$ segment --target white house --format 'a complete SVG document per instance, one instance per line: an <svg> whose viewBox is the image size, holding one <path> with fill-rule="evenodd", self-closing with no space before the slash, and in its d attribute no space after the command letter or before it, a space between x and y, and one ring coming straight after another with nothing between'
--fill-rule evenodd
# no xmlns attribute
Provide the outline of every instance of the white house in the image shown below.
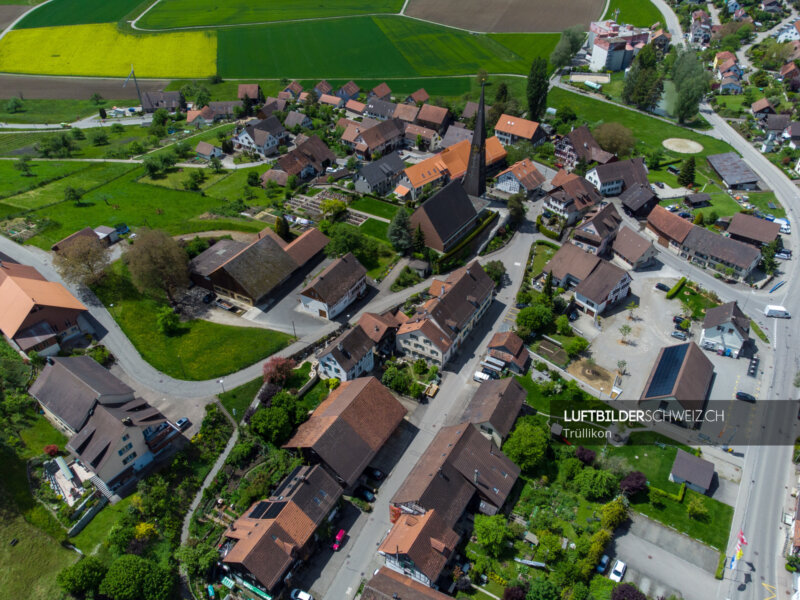
<svg viewBox="0 0 800 600"><path fill-rule="evenodd" d="M630 285L632 280L628 272L607 261L601 259L591 273L576 286L574 298L579 307L591 316L602 315L607 308L621 302L630 292Z"/></svg>
<svg viewBox="0 0 800 600"><path fill-rule="evenodd" d="M303 309L313 314L328 319L332 319L338 315L349 305L366 292L366 270L358 261L351 252L336 260L311 282L300 294L300 301Z"/></svg>
<svg viewBox="0 0 800 600"><path fill-rule="evenodd" d="M525 158L500 173L497 178L496 188L510 194L516 194L523 190L527 197L533 195L541 186L545 182L545 178L530 159Z"/></svg>
<svg viewBox="0 0 800 600"><path fill-rule="evenodd" d="M319 373L322 378L337 378L342 381L347 381L361 377L371 372L374 367L374 341L368 337L361 325L356 325L333 340L322 352L319 356Z"/></svg>
<svg viewBox="0 0 800 600"><path fill-rule="evenodd" d="M586 179L604 196L617 196L625 189L636 183L644 185L650 185L647 176L648 171L642 158L635 158L596 166L586 173Z"/></svg>
<svg viewBox="0 0 800 600"><path fill-rule="evenodd" d="M733 301L707 310L703 325L701 340L701 346L709 350L730 350L733 356L737 359L743 346L749 338L750 322L746 315L739 308L737 302Z"/></svg>
<svg viewBox="0 0 800 600"><path fill-rule="evenodd" d="M270 155L276 153L280 145L289 139L289 134L277 118L273 115L268 118L246 126L233 137L233 141L235 150L247 150L256 152L264 156Z"/></svg>

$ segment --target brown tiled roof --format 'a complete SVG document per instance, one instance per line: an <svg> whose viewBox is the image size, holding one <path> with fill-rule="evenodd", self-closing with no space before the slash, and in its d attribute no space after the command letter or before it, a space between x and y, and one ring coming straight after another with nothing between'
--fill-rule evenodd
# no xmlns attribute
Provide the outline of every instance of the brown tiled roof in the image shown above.
<svg viewBox="0 0 800 600"><path fill-rule="evenodd" d="M361 595L361 600L390 600L394 599L411 600L451 600L451 597L433 589L386 567L381 567L366 584Z"/></svg>
<svg viewBox="0 0 800 600"><path fill-rule="evenodd" d="M407 411L396 399L389 390L373 377L364 377L343 383L324 400L307 421L301 425L284 447L289 448L310 448L338 474L348 487L354 483L403 419Z"/></svg>
<svg viewBox="0 0 800 600"><path fill-rule="evenodd" d="M287 129L291 129L298 125L302 125L305 120L308 119L307 115L294 110L291 110L286 116L284 121L284 125Z"/></svg>
<svg viewBox="0 0 800 600"><path fill-rule="evenodd" d="M333 88L326 80L322 80L314 86L314 90L318 92L321 96L322 95L330 94Z"/></svg>
<svg viewBox="0 0 800 600"><path fill-rule="evenodd" d="M777 238L780 232L780 225L776 223L747 214L743 213L736 213L731 219L727 232L731 235L739 236L765 244L772 242Z"/></svg>
<svg viewBox="0 0 800 600"><path fill-rule="evenodd" d="M366 270L355 257L352 253L348 253L342 257L337 259L324 270L301 292L301 296L307 296L313 292L318 299L329 305L335 304L360 280L366 276Z"/></svg>
<svg viewBox="0 0 800 600"><path fill-rule="evenodd" d="M565 135L570 141L578 157L589 163L594 162L605 164L615 157L613 154L603 150L596 141L587 126L583 125L574 129L569 133Z"/></svg>
<svg viewBox="0 0 800 600"><path fill-rule="evenodd" d="M214 151L216 147L211 144L207 142L202 141L197 144L195 151L199 154L206 155L211 155Z"/></svg>
<svg viewBox="0 0 800 600"><path fill-rule="evenodd" d="M296 96L300 94L303 90L303 86L296 81L292 81L285 89L285 90L290 92Z"/></svg>
<svg viewBox="0 0 800 600"><path fill-rule="evenodd" d="M335 107L339 107L343 102L341 98L337 96L328 94L324 94L320 96L319 101L322 104L330 105Z"/></svg>
<svg viewBox="0 0 800 600"><path fill-rule="evenodd" d="M489 381L481 383L466 409L461 419L475 424L490 423L503 439L509 434L513 427L520 410L527 396L526 392L519 382L513 377Z"/></svg>
<svg viewBox="0 0 800 600"><path fill-rule="evenodd" d="M585 279L595 268L601 259L595 255L584 251L573 244L564 244L551 258L546 264L543 269L544 273L552 272L553 277L559 281L570 275L581 281Z"/></svg>
<svg viewBox="0 0 800 600"><path fill-rule="evenodd" d="M545 179L544 175L538 170L533 162L529 158L525 158L498 174L499 177L507 173L512 173L517 180L526 190L530 191L536 189L544 183Z"/></svg>
<svg viewBox="0 0 800 600"><path fill-rule="evenodd" d="M668 210L660 205L656 205L647 217L648 226L655 230L660 235L664 235L668 238L682 244L689 234L693 227L691 223Z"/></svg>
<svg viewBox="0 0 800 600"><path fill-rule="evenodd" d="M286 186L288 182L288 174L285 172L273 169L268 169L261 177L261 182L262 186L266 187L268 181L273 181L281 186Z"/></svg>
<svg viewBox="0 0 800 600"><path fill-rule="evenodd" d="M530 358L529 353L522 340L515 332L508 331L506 332L499 332L494 335L488 345L490 356L497 358L506 362L511 362L517 365L521 369L525 368Z"/></svg>
<svg viewBox="0 0 800 600"><path fill-rule="evenodd" d="M355 82L351 80L342 86L340 90L346 97L350 97L356 95L360 92L360 88Z"/></svg>
<svg viewBox="0 0 800 600"><path fill-rule="evenodd" d="M423 104L420 108L417 118L418 121L428 123L432 123L440 127L445 123L449 115L449 108L428 104Z"/></svg>
<svg viewBox="0 0 800 600"><path fill-rule="evenodd" d="M737 330L744 339L748 339L750 328L750 319L740 310L736 301L732 301L719 306L707 309L703 323L703 329L709 329L721 325L731 323Z"/></svg>
<svg viewBox="0 0 800 600"><path fill-rule="evenodd" d="M774 113L774 108L768 98L762 98L752 103L751 108L752 112L758 112L769 109Z"/></svg>
<svg viewBox="0 0 800 600"><path fill-rule="evenodd" d="M566 170L566 169L561 168L551 180L551 185L555 188L561 187L565 183L569 181L573 180L579 177L577 174L571 173Z"/></svg>
<svg viewBox="0 0 800 600"><path fill-rule="evenodd" d="M344 332L333 340L329 345L324 348L320 354L320 360L327 355L331 355L341 367L344 371L348 371L362 360L369 353L373 350L375 343L366 333L360 325L356 326Z"/></svg>
<svg viewBox="0 0 800 600"><path fill-rule="evenodd" d="M689 453L679 448L676 455L671 471L672 475L707 490L711 487L714 474L714 464L711 462Z"/></svg>
<svg viewBox="0 0 800 600"><path fill-rule="evenodd" d="M626 271L607 261L601 259L591 273L576 286L575 292L585 297L599 305L607 299L609 294L623 278L630 278Z"/></svg>
<svg viewBox="0 0 800 600"><path fill-rule="evenodd" d="M382 145L393 141L404 136L404 128L402 122L398 119L393 118L379 123L373 127L361 131L360 137L366 145L371 153Z"/></svg>
<svg viewBox="0 0 800 600"><path fill-rule="evenodd" d="M389 86L384 82L377 86L372 89L371 93L379 98L383 98L391 95L391 90Z"/></svg>
<svg viewBox="0 0 800 600"><path fill-rule="evenodd" d="M214 271L222 269L255 301L263 297L285 280L298 266L273 236L266 235L260 239L256 240L223 263L217 267ZM216 244L191 261L193 265L202 264L204 255L213 254L216 248Z"/></svg>
<svg viewBox="0 0 800 600"><path fill-rule="evenodd" d="M362 114L366 108L366 104L351 99L346 102L345 106L346 110L357 113L358 114Z"/></svg>
<svg viewBox="0 0 800 600"><path fill-rule="evenodd" d="M386 555L401 555L413 561L415 570L422 573L430 580L435 582L454 551L460 536L438 514L434 509L422 515L405 514L400 516L377 551Z"/></svg>
<svg viewBox="0 0 800 600"><path fill-rule="evenodd" d="M610 203L585 220L575 231L575 235L600 243L601 242L616 232L622 220L614 205Z"/></svg>
<svg viewBox="0 0 800 600"><path fill-rule="evenodd" d="M331 163L335 162L336 157L320 138L314 135L298 145L295 149L277 159L279 167L290 175L297 175L301 173L305 167L311 164L317 173L323 172L325 162Z"/></svg>
<svg viewBox="0 0 800 600"><path fill-rule="evenodd" d="M595 187L589 182L585 178L572 174L568 176L559 176L560 172L552 181L555 188L548 194L556 199L568 205L573 203L577 210L582 211L601 202L602 197Z"/></svg>
<svg viewBox="0 0 800 600"><path fill-rule="evenodd" d="M711 362L694 342L687 343L662 348L654 364L639 401L674 397L685 409L698 410L703 408L714 373L714 367Z"/></svg>
<svg viewBox="0 0 800 600"><path fill-rule="evenodd" d="M415 121L419 112L420 112L416 105L410 104L397 104L394 112L393 117L411 123Z"/></svg>
<svg viewBox="0 0 800 600"><path fill-rule="evenodd" d="M377 343L381 342L387 333L392 330L395 330L408 320L407 316L399 311L395 315L390 311L380 314L365 312L360 318L358 323L370 339Z"/></svg>
<svg viewBox="0 0 800 600"><path fill-rule="evenodd" d="M424 88L420 88L409 96L414 103L424 103L428 101L430 97Z"/></svg>
<svg viewBox="0 0 800 600"><path fill-rule="evenodd" d="M495 130L529 140L533 138L539 126L538 122L533 121L505 114L501 114L495 126Z"/></svg>
<svg viewBox="0 0 800 600"><path fill-rule="evenodd" d="M321 232L315 228L311 228L303 233L294 240L285 246L285 251L299 266L303 266L309 260L323 250L330 240Z"/></svg>
<svg viewBox="0 0 800 600"><path fill-rule="evenodd" d="M91 227L88 226L68 236L52 245L50 250L57 252L64 249L73 242L78 239L84 237L97 239L97 236Z"/></svg>
<svg viewBox="0 0 800 600"><path fill-rule="evenodd" d="M421 136L422 139L430 143L434 140L438 134L435 130L420 125L416 125L412 123L405 123L404 128L405 136L407 140L412 143L416 143L417 136Z"/></svg>
<svg viewBox="0 0 800 600"><path fill-rule="evenodd" d="M630 262L634 263L642 257L653 244L626 226L622 226L617 234L612 247L614 252Z"/></svg>
<svg viewBox="0 0 800 600"><path fill-rule="evenodd" d="M238 84L237 99L242 100L246 97L253 100L258 100L260 96L260 88L258 84Z"/></svg>

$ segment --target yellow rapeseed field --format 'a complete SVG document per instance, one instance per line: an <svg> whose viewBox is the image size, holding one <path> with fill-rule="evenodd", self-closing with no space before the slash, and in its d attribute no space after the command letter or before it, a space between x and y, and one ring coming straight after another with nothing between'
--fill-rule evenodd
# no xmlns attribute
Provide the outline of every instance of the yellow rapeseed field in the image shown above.
<svg viewBox="0 0 800 600"><path fill-rule="evenodd" d="M188 32L132 35L119 31L114 23L13 30L0 41L0 71L18 73L126 77L133 63L137 77L189 78L210 76L216 72L217 42L216 32Z"/></svg>

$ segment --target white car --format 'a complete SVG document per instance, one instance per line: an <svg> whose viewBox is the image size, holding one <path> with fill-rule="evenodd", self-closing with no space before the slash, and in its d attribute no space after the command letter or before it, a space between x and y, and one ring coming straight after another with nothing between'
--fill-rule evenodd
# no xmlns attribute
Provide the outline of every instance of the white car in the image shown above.
<svg viewBox="0 0 800 600"><path fill-rule="evenodd" d="M313 596L307 592L303 591L299 589L295 589L291 592L290 596L292 600L314 600Z"/></svg>
<svg viewBox="0 0 800 600"><path fill-rule="evenodd" d="M609 579L616 582L620 582L623 578L626 571L626 563L620 560L616 560L612 569L609 575Z"/></svg>

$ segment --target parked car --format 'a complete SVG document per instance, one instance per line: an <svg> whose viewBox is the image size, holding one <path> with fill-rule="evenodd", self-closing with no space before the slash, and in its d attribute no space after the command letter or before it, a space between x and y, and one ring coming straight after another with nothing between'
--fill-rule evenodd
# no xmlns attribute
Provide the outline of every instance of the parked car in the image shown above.
<svg viewBox="0 0 800 600"><path fill-rule="evenodd" d="M661 189L664 189L664 183L658 181L654 183L655 186Z"/></svg>
<svg viewBox="0 0 800 600"><path fill-rule="evenodd" d="M368 468L366 471L367 476L376 481L381 481L386 475L380 470L376 468Z"/></svg>
<svg viewBox="0 0 800 600"><path fill-rule="evenodd" d="M604 554L601 558L596 568L597 572L602 574L605 573L608 568L610 561L610 557Z"/></svg>
<svg viewBox="0 0 800 600"><path fill-rule="evenodd" d="M520 310L528 307L530 305L526 303L517 303L515 306L515 308L520 309Z"/></svg>
<svg viewBox="0 0 800 600"><path fill-rule="evenodd" d="M616 582L620 582L623 578L627 568L626 563L620 560L616 560L609 576L609 579Z"/></svg>
<svg viewBox="0 0 800 600"><path fill-rule="evenodd" d="M678 216L684 219L693 219L692 214L684 211L680 212L679 212Z"/></svg>
<svg viewBox="0 0 800 600"><path fill-rule="evenodd" d="M343 542L346 536L346 529L340 529L336 535L332 544L332 550L338 551L343 544Z"/></svg>
<svg viewBox="0 0 800 600"><path fill-rule="evenodd" d="M576 321L579 317L579 313L577 311L573 311L573 312L569 314L568 318L570 322L572 322Z"/></svg>
<svg viewBox="0 0 800 600"><path fill-rule="evenodd" d="M307 592L299 589L293 589L290 595L291 600L314 600L313 596Z"/></svg>
<svg viewBox="0 0 800 600"><path fill-rule="evenodd" d="M775 257L782 260L791 260L791 255L781 252L775 254Z"/></svg>
<svg viewBox="0 0 800 600"><path fill-rule="evenodd" d="M689 326L684 326L684 320L681 321L675 322L675 329L678 330L683 331L687 331L689 330Z"/></svg>
<svg viewBox="0 0 800 600"><path fill-rule="evenodd" d="M665 292L668 292L670 289L670 287L663 283L660 282L655 284L655 289Z"/></svg>
<svg viewBox="0 0 800 600"><path fill-rule="evenodd" d="M676 315L674 316L673 317L673 323L678 324L682 323L685 320L687 320L687 317L680 315Z"/></svg>
<svg viewBox="0 0 800 600"><path fill-rule="evenodd" d="M483 368L481 372L488 376L491 379L499 379L499 375L497 372L487 368Z"/></svg>
<svg viewBox="0 0 800 600"><path fill-rule="evenodd" d="M355 493L356 497L360 498L368 502L373 502L375 499L375 494L370 490L365 487L361 486L356 489Z"/></svg>
<svg viewBox="0 0 800 600"><path fill-rule="evenodd" d="M176 421L175 425L181 432L190 426L190 422L188 418L184 417Z"/></svg>
<svg viewBox="0 0 800 600"><path fill-rule="evenodd" d="M735 396L737 400L741 400L746 402L755 403L757 399L752 395L748 393L740 391L737 391Z"/></svg>
<svg viewBox="0 0 800 600"><path fill-rule="evenodd" d="M216 297L215 293L211 292L208 292L202 299L203 303L208 304L210 304Z"/></svg>
<svg viewBox="0 0 800 600"><path fill-rule="evenodd" d="M688 337L686 333L682 331L671 331L671 336L675 338L680 340L685 341L689 338Z"/></svg>

